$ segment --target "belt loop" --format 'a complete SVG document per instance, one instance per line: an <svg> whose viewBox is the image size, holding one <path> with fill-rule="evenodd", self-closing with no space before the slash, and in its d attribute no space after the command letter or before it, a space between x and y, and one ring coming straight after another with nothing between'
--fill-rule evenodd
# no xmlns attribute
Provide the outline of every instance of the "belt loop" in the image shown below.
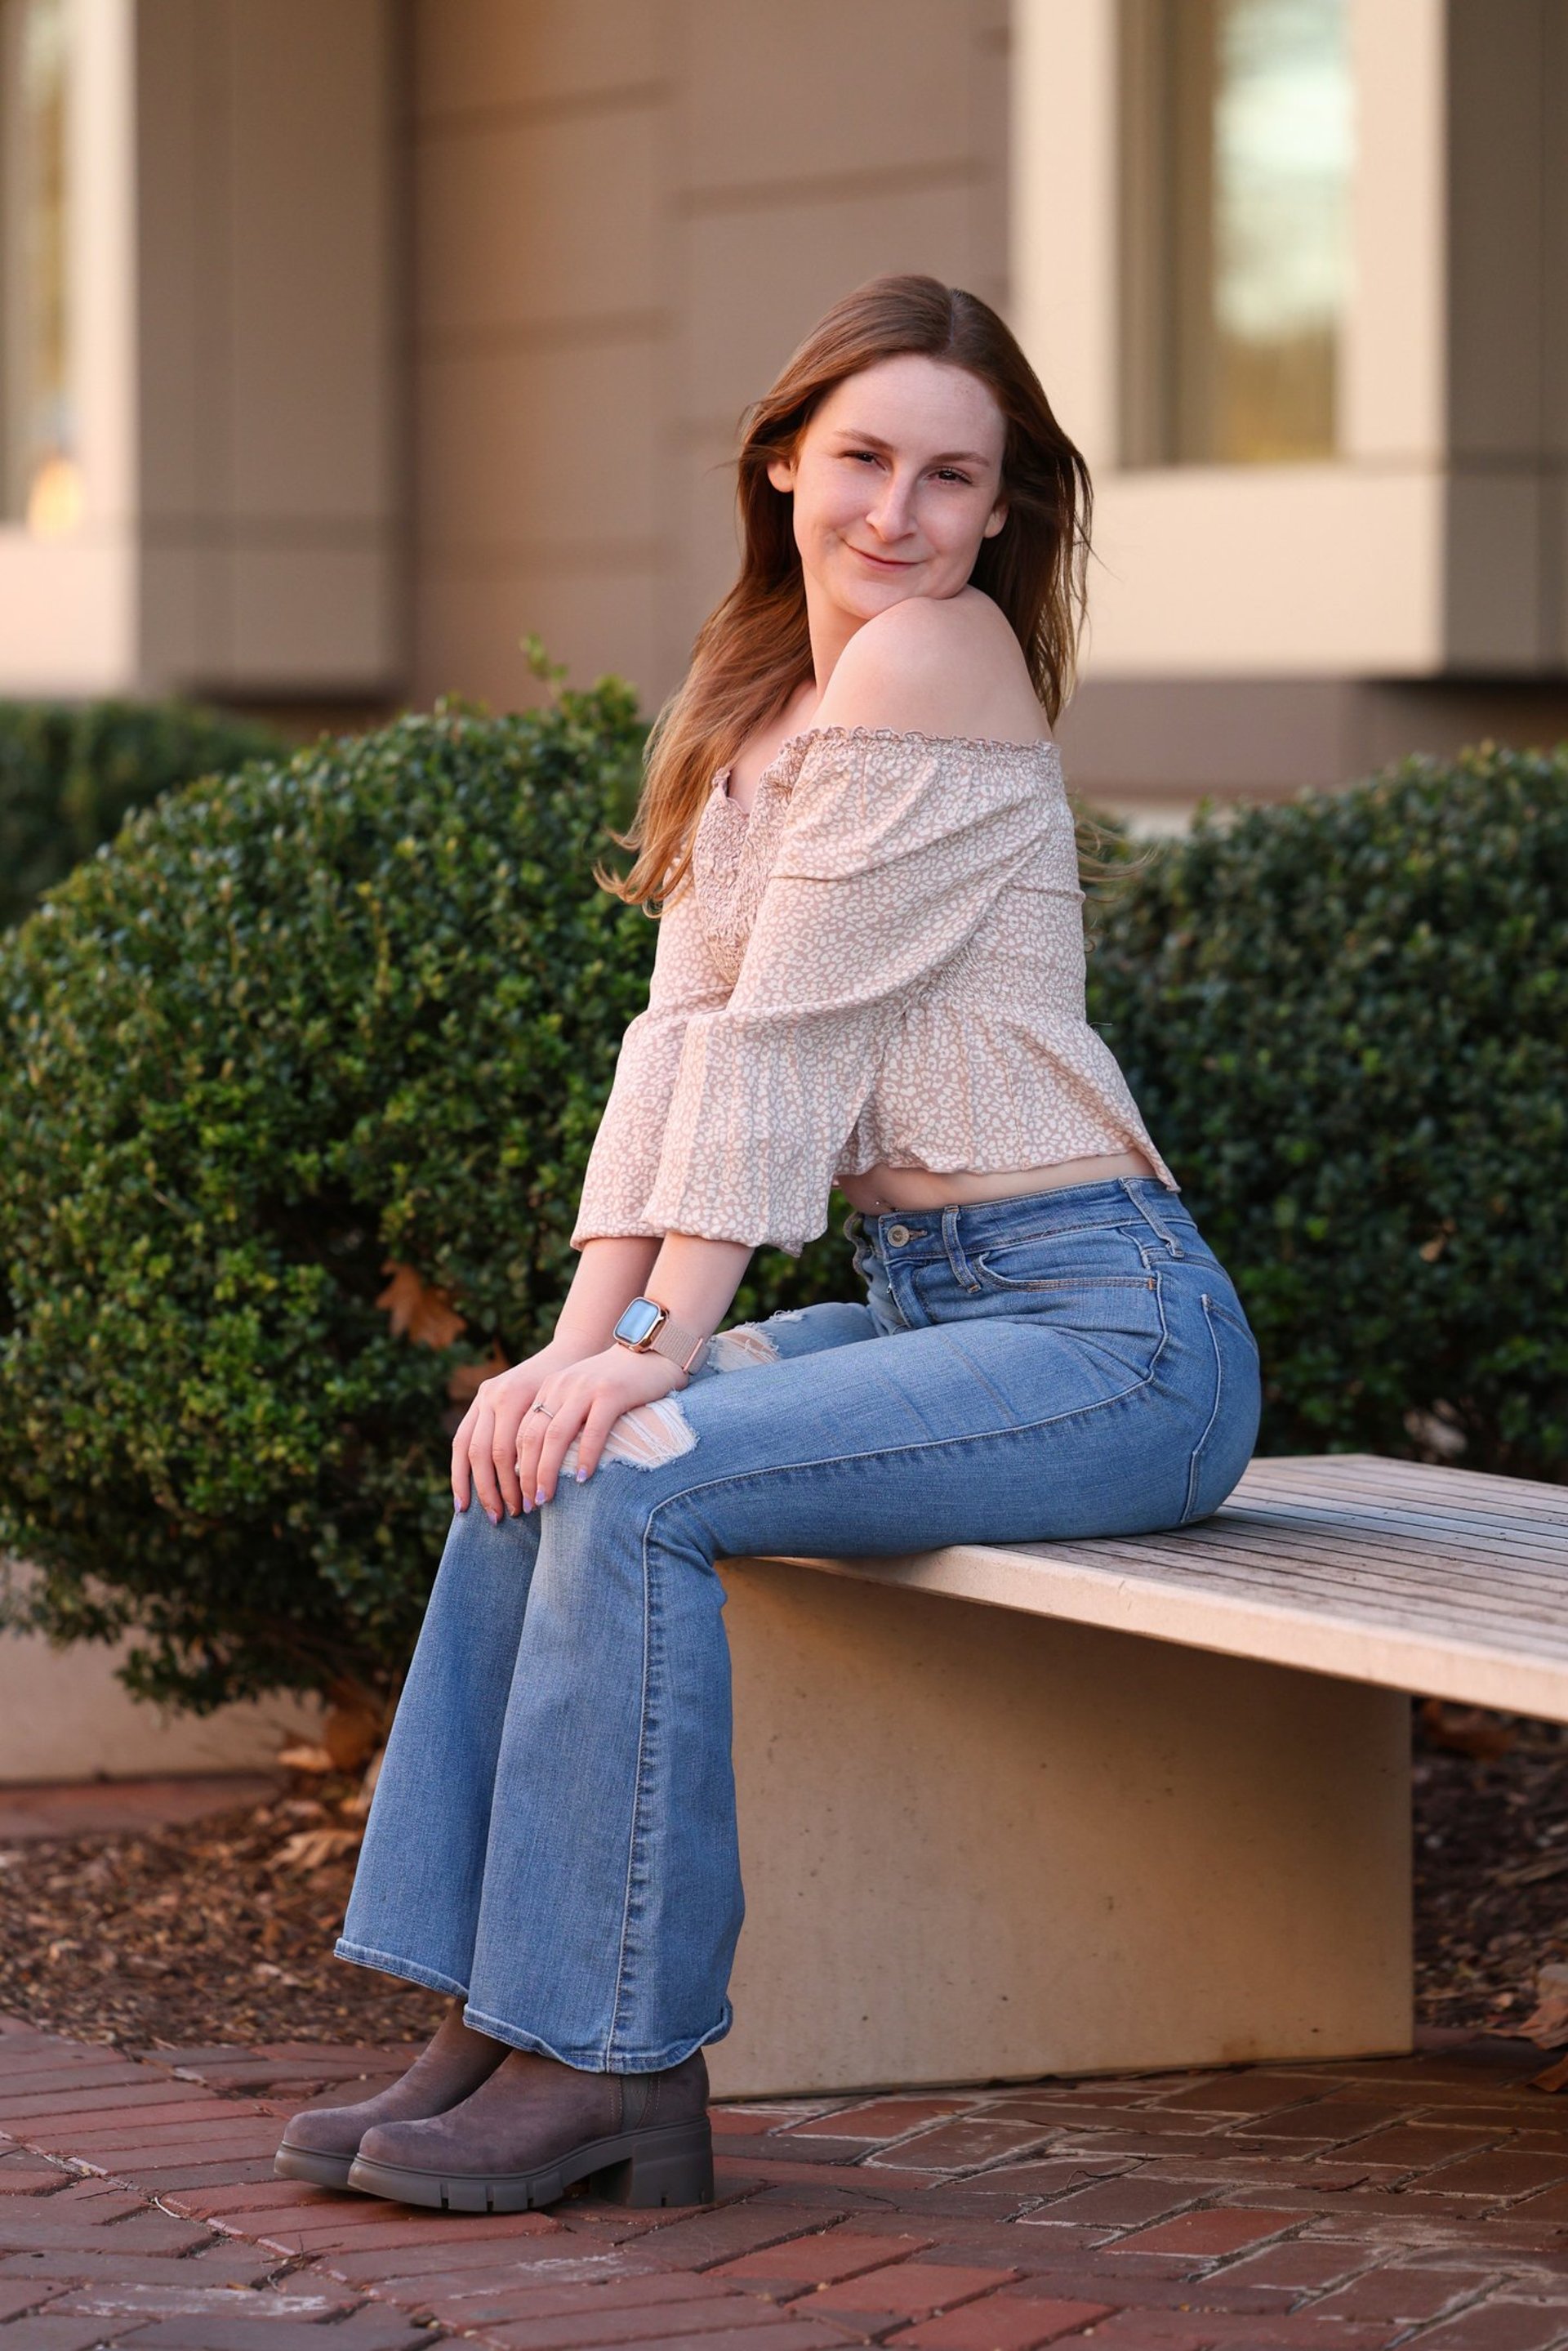
<svg viewBox="0 0 1568 2351"><path fill-rule="evenodd" d="M1116 1179L1133 1207L1159 1239L1172 1257L1181 1259L1184 1254L1179 1243L1133 1189L1134 1179L1124 1176ZM1135 1179L1140 1183L1148 1179Z"/></svg>
<svg viewBox="0 0 1568 2351"><path fill-rule="evenodd" d="M971 1292L978 1290L983 1286L974 1275L965 1254L960 1234L961 1207L957 1203L943 1207L941 1214L941 1233L949 1261L955 1277L965 1290Z"/></svg>

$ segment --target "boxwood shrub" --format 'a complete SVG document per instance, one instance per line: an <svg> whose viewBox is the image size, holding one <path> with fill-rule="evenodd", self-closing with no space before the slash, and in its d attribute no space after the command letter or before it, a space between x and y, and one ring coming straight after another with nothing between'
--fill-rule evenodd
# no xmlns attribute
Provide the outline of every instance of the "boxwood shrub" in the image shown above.
<svg viewBox="0 0 1568 2351"><path fill-rule="evenodd" d="M0 702L0 927L14 923L78 861L114 835L127 813L179 783L235 768L250 758L281 755L286 747L281 737L262 726L176 700L148 704L111 700L81 704Z"/></svg>
<svg viewBox="0 0 1568 2351"><path fill-rule="evenodd" d="M1568 1253L1562 1238L1568 1147L1568 756L1512 752L1487 744L1447 765L1415 757L1355 789L1200 822L1113 895L1092 967L1092 1012L1118 1056L1196 1217L1236 1277L1261 1343L1267 1384L1263 1450L1368 1449L1551 1479L1568 1475Z"/></svg>
<svg viewBox="0 0 1568 2351"><path fill-rule="evenodd" d="M629 690L611 684L522 717L444 709L178 791L130 820L115 845L79 866L0 950L0 1541L40 1570L25 1618L57 1637L137 1635L129 1678L138 1691L200 1708L274 1687L385 1686L408 1656L451 1510L445 1479L454 1374L495 1354L514 1361L546 1339L576 1260L567 1245L587 1155L626 1023L645 1000L657 929L591 880L634 805L643 734ZM833 1232L798 1261L760 1252L734 1311L761 1314L845 1282L849 1254Z"/></svg>
<svg viewBox="0 0 1568 2351"><path fill-rule="evenodd" d="M645 998L656 928L591 881L635 799L642 732L628 689L609 683L518 718L449 707L171 793L71 874L0 951L0 1541L39 1568L26 1615L55 1637L136 1635L128 1678L139 1691L198 1708L268 1687L392 1687L410 1649L449 1516L444 1466L462 1378L544 1341L574 1268L568 1233L622 1030ZM1560 1210L1567 1026L1568 767L1486 748L1448 769L1419 760L1346 794L1208 822L1113 879L1098 908L1091 1001L1202 1222L1236 1273L1264 1348L1268 1448L1423 1451L1487 1468L1563 1475L1568 1368ZM826 1234L796 1260L759 1250L734 1303L737 1318L855 1291L836 1196Z"/></svg>

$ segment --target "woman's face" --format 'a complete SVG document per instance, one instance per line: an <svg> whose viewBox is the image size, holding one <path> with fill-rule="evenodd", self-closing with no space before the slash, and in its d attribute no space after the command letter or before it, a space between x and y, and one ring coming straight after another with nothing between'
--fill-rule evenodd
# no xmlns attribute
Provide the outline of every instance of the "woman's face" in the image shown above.
<svg viewBox="0 0 1568 2351"><path fill-rule="evenodd" d="M793 528L813 606L826 605L858 622L907 598L952 596L967 584L982 540L1002 529L1007 513L1001 488L1006 423L988 386L965 370L919 355L901 355L876 364L839 383L821 401L798 441L793 459L771 461L767 474L775 489L794 493Z"/></svg>

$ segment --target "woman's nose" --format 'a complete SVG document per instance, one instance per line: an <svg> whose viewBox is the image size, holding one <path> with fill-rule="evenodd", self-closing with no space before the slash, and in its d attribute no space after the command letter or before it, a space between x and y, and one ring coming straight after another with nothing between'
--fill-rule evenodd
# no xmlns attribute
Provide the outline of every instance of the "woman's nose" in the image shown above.
<svg viewBox="0 0 1568 2351"><path fill-rule="evenodd" d="M908 535L911 523L912 486L895 478L884 485L879 495L867 510L867 519L882 537L891 539Z"/></svg>

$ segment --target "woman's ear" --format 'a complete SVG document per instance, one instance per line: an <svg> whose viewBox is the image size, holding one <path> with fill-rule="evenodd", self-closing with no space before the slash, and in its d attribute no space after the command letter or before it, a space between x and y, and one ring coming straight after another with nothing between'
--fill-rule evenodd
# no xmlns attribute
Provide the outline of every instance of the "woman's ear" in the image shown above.
<svg viewBox="0 0 1568 2351"><path fill-rule="evenodd" d="M989 538L997 536L1005 524L1009 509L1005 499L998 499L983 528L982 537Z"/></svg>
<svg viewBox="0 0 1568 2351"><path fill-rule="evenodd" d="M795 467L793 460L779 458L769 459L766 469L769 481L774 488L782 493L792 493L794 486Z"/></svg>

